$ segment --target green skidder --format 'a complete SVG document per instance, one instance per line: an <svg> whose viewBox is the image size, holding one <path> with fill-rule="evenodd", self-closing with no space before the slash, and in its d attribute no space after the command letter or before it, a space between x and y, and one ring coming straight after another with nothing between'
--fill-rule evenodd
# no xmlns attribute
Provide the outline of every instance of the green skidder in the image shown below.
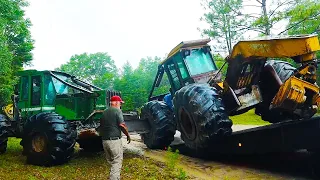
<svg viewBox="0 0 320 180"><path fill-rule="evenodd" d="M75 143L78 142L85 151L103 151L101 138L96 130L99 126L99 120L104 109L109 106L108 99L113 95L120 95L120 92L111 91L107 91L78 79L74 76L62 72L54 71L46 71L26 70L18 73L19 81L16 85L14 95L12 95L12 104L2 108L0 115L0 153L6 152L8 137L17 137L22 139L20 144L23 146L23 154L27 156L27 162L31 164L43 166L48 166L65 163L70 159L74 150Z"/></svg>

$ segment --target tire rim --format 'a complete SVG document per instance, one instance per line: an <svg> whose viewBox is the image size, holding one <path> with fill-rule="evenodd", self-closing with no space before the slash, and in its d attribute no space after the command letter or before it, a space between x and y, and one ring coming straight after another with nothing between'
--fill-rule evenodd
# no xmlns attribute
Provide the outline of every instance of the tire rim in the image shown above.
<svg viewBox="0 0 320 180"><path fill-rule="evenodd" d="M36 152L40 152L44 151L44 150L46 146L46 138L42 135L39 134L35 135L32 139L32 149Z"/></svg>
<svg viewBox="0 0 320 180"><path fill-rule="evenodd" d="M196 139L196 125L189 113L183 108L181 108L180 111L180 124L182 132L189 140L192 140Z"/></svg>

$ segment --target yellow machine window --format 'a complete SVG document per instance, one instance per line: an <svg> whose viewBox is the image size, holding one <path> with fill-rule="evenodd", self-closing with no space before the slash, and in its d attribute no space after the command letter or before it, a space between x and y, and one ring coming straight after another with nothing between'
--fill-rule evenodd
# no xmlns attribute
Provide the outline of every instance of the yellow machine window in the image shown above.
<svg viewBox="0 0 320 180"><path fill-rule="evenodd" d="M190 74L192 76L205 73L212 71L217 70L213 63L209 53L210 52L204 53L202 49L194 49L193 51L192 49L189 56L186 56L185 60L188 68L189 68Z"/></svg>
<svg viewBox="0 0 320 180"><path fill-rule="evenodd" d="M179 60L177 63L178 66L181 73L182 79L185 79L189 77L185 64L181 61L183 60Z"/></svg>

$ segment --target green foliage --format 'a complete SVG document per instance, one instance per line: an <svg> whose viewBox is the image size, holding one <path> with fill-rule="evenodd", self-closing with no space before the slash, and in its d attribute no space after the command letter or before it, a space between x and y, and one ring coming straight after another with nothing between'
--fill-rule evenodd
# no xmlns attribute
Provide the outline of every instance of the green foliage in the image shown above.
<svg viewBox="0 0 320 180"><path fill-rule="evenodd" d="M220 48L226 49L230 52L235 41L239 39L243 30L246 25L246 17L239 13L242 6L242 0L204 0L202 5L206 11L203 16L200 20L206 22L210 27L202 30L202 35L210 37L217 41L220 45L219 49Z"/></svg>
<svg viewBox="0 0 320 180"><path fill-rule="evenodd" d="M22 69L23 64L29 64L32 59L31 51L33 48L33 41L30 36L29 28L31 24L29 19L24 19L24 11L22 8L28 5L25 1L21 0L0 0L0 48L0 83L0 106L7 104L10 100L10 96L13 92L13 86L16 82L14 75L17 71Z"/></svg>
<svg viewBox="0 0 320 180"><path fill-rule="evenodd" d="M179 151L177 148L176 151L173 151L171 147L169 145L166 156L167 160L167 165L168 169L173 171L176 167L179 156Z"/></svg>
<svg viewBox="0 0 320 180"><path fill-rule="evenodd" d="M177 148L174 152L170 146L169 146L167 151L166 154L167 163L166 161L167 168L166 171L171 173L174 178L176 176L178 179L183 180L187 178L186 172L181 168L178 168L177 166L179 159L179 151Z"/></svg>
<svg viewBox="0 0 320 180"><path fill-rule="evenodd" d="M148 101L148 97L154 81L158 68L161 58L157 57L152 58L150 57L141 59L137 68L133 70L133 69L129 62L128 62L123 66L123 70L120 76L115 80L114 85L115 90L121 91L123 97L125 102L126 102L123 107L123 111L130 110L138 110L142 105ZM170 87L168 83L164 83L158 88L155 93L159 94L168 92ZM164 76L164 81L166 77Z"/></svg>
<svg viewBox="0 0 320 180"><path fill-rule="evenodd" d="M261 12L260 15L256 16L250 16L251 25L250 29L258 32L264 35L270 35L271 33L271 28L276 24L282 20L286 19L285 13L287 9L291 7L291 5L295 2L292 0L272 0L274 1L265 0L257 1L258 3L257 7L261 8Z"/></svg>
<svg viewBox="0 0 320 180"><path fill-rule="evenodd" d="M71 57L70 61L65 64L61 65L59 69L58 67L56 70L65 72L76 76L83 80L96 85L102 88L112 88L114 80L117 75L117 69L114 63L114 59L113 61L110 56L106 53L97 52L99 53L90 54L84 53L79 55L75 55Z"/></svg>
<svg viewBox="0 0 320 180"><path fill-rule="evenodd" d="M13 60L12 62L13 68L18 68L18 69L22 67L24 63L28 64L32 60L32 56L31 51L33 48L33 40L31 39L31 35L29 30L31 23L29 19L24 19L24 12L23 8L29 5L25 0L0 0L0 25L1 31L6 40L6 44L8 49L13 55Z"/></svg>
<svg viewBox="0 0 320 180"><path fill-rule="evenodd" d="M261 13L257 15L253 14L249 16L248 20L251 24L248 28L248 30L258 31L261 35L268 35L273 34L272 31L275 26L280 23L285 23L284 20L288 20L287 29L286 29L278 34L282 34L288 31L288 34L303 34L310 33L319 32L319 20L320 15L319 10L319 6L320 2L317 0L256 0L256 3L248 6L255 7L259 8Z"/></svg>
<svg viewBox="0 0 320 180"><path fill-rule="evenodd" d="M5 105L8 101L12 91L13 82L11 78L12 76L12 68L11 70L12 57L10 53L6 47L1 45L5 43L4 42L1 38L0 41L0 43L2 48L0 48L0 83L1 81L0 88L0 106L1 106Z"/></svg>
<svg viewBox="0 0 320 180"><path fill-rule="evenodd" d="M320 1L316 0L299 0L299 4L295 7L289 11L287 13L290 18L289 20L289 24L287 26L288 30L288 34L307 34L318 33L320 36L320 20L319 22L320 16Z"/></svg>
<svg viewBox="0 0 320 180"><path fill-rule="evenodd" d="M235 41L243 38L242 35L248 31L253 31L258 32L260 36L270 35L276 33L272 31L279 30L279 29L274 28L281 23L286 24L287 28L278 34L282 34L288 32L288 34L307 34L316 33L320 34L320 0L254 0L250 1L234 0L203 0L201 5L204 7L205 13L201 19L203 21L208 25L208 28L201 31L203 35L210 37L219 44L214 46L217 48L222 47L230 53L230 52ZM316 57L320 58L320 52L318 52ZM246 10L250 8L250 12Z"/></svg>
<svg viewBox="0 0 320 180"><path fill-rule="evenodd" d="M161 58L157 57L151 58L152 57L142 58L140 61L138 66L135 70L128 61L123 66L120 72L118 70L110 56L106 53L100 53L90 54L84 53L79 55L75 55L71 57L70 61L65 64L61 65L61 67L56 69L57 70L69 73L83 80L105 89L113 89L121 92L123 98L125 102L123 106L123 111L134 110L138 110L142 105L148 101L149 93L153 84L154 79L156 75ZM168 81L164 81L161 87L157 88L155 92L159 94L169 91L170 86ZM164 80L166 77L164 75Z"/></svg>
<svg viewBox="0 0 320 180"><path fill-rule="evenodd" d="M225 60L220 54L213 54L213 58L215 63L219 69L221 68L226 61ZM227 70L228 64L226 63L222 69L221 72L224 77L225 77Z"/></svg>
<svg viewBox="0 0 320 180"><path fill-rule="evenodd" d="M245 113L239 115L231 116L230 117L231 121L232 119L233 124L248 125L266 125L271 123L262 120L261 117L255 114L254 109L252 109Z"/></svg>

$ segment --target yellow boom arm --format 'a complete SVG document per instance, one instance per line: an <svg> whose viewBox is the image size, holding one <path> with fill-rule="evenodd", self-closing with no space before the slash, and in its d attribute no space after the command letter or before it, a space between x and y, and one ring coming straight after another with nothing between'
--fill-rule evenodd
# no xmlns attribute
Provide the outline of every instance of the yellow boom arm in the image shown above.
<svg viewBox="0 0 320 180"><path fill-rule="evenodd" d="M237 56L240 55L244 58L256 57L269 58L287 58L291 57L300 56L302 61L306 61L311 60L315 58L315 52L320 50L319 40L316 35L300 35L298 36L289 36L278 38L268 38L252 40L244 41L240 41L235 45L231 54L229 58L233 59Z"/></svg>

